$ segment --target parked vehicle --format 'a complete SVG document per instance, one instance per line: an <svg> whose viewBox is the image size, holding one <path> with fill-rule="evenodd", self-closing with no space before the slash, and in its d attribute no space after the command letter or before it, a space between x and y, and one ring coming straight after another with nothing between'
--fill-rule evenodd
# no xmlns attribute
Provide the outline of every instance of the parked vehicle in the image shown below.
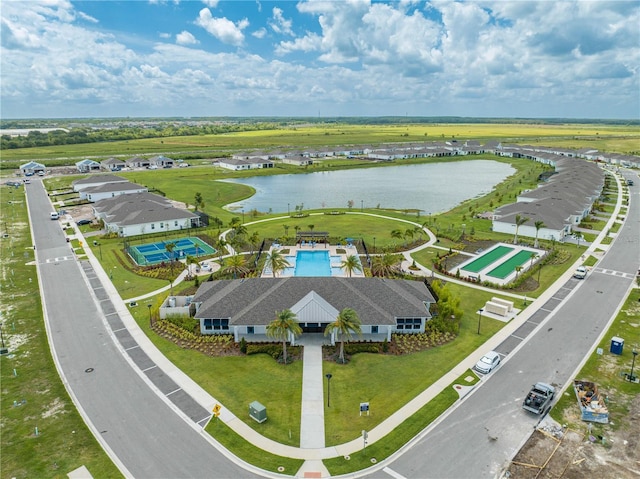
<svg viewBox="0 0 640 479"><path fill-rule="evenodd" d="M581 279L585 279L587 275L587 270L585 266L579 266L574 273L574 278Z"/></svg>
<svg viewBox="0 0 640 479"><path fill-rule="evenodd" d="M75 223L78 225L87 225L92 223L93 222L89 219L82 219L78 221Z"/></svg>
<svg viewBox="0 0 640 479"><path fill-rule="evenodd" d="M50 219L53 220L58 220L59 218L59 214L56 212L51 212L50 215Z"/></svg>
<svg viewBox="0 0 640 479"><path fill-rule="evenodd" d="M550 405L555 393L555 388L547 383L537 382L532 388L525 398L522 407L526 410L537 414L541 414L548 411L550 409Z"/></svg>
<svg viewBox="0 0 640 479"><path fill-rule="evenodd" d="M494 351L490 351L483 356L476 364L474 367L475 370L483 374L489 374L493 369L499 365L501 359L499 354Z"/></svg>

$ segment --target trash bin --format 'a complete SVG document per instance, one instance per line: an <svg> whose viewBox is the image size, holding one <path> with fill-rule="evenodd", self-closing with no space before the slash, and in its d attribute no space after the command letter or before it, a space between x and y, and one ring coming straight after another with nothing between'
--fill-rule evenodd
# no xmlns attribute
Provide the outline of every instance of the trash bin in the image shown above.
<svg viewBox="0 0 640 479"><path fill-rule="evenodd" d="M261 423L267 420L266 411L266 407L257 401L253 401L249 406L249 413L252 418L258 422Z"/></svg>
<svg viewBox="0 0 640 479"><path fill-rule="evenodd" d="M624 339L619 337L614 337L611 339L610 352L613 354L621 355L623 353Z"/></svg>

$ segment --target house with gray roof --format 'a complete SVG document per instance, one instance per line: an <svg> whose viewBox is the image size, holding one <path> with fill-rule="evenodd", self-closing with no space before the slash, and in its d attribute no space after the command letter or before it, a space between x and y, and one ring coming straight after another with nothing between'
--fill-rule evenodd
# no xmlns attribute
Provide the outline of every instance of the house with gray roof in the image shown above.
<svg viewBox="0 0 640 479"><path fill-rule="evenodd" d="M123 161L113 157L108 159L101 162L101 166L104 170L109 171L119 171L126 167L126 163Z"/></svg>
<svg viewBox="0 0 640 479"><path fill-rule="evenodd" d="M88 159L83 159L83 160L76 162L75 165L78 171L84 173L95 171L99 171L101 167L100 163L94 160Z"/></svg>
<svg viewBox="0 0 640 479"><path fill-rule="evenodd" d="M41 172L46 174L46 169L45 165L34 161L30 161L20 166L20 173L27 175L32 175L37 174Z"/></svg>
<svg viewBox="0 0 640 479"><path fill-rule="evenodd" d="M85 199L91 202L96 202L105 199L121 195L140 193L148 191L147 187L133 183L126 181L128 182L116 182L106 183L96 186L84 188L80 192L80 199Z"/></svg>
<svg viewBox="0 0 640 479"><path fill-rule="evenodd" d="M116 232L119 236L124 237L178 230L186 230L200 225L200 219L198 215L186 209L175 207L171 201L161 196L146 192L126 194L100 200L94 204L93 208L95 216L103 221L107 232Z"/></svg>
<svg viewBox="0 0 640 479"><path fill-rule="evenodd" d="M72 184L73 191L78 192L86 188L95 187L110 183L128 183L129 181L125 178L116 175L108 174L99 174L101 175L90 176L77 180L73 181Z"/></svg>
<svg viewBox="0 0 640 479"><path fill-rule="evenodd" d="M362 323L362 339L376 341L390 340L392 333L415 333L424 332L426 323L432 318L430 307L436 301L423 281L371 278L303 277L255 278L203 282L191 301L194 309L194 317L199 320L201 334L232 334L238 343L243 337L248 342L273 341L266 334L266 327L275 317L275 313L289 308L296 316L304 335L311 334L323 335L327 325L335 321L340 311L347 307L355 310ZM328 338L332 345L340 339L333 335ZM290 342L295 345L295 338L289 337Z"/></svg>
<svg viewBox="0 0 640 479"><path fill-rule="evenodd" d="M522 192L518 197L516 202L496 209L493 216L492 229L496 232L514 234L517 228L519 236L533 238L561 241L573 232L573 228L577 227L583 219L588 216L594 204L600 196L604 185L604 172L597 164L574 158L569 155L560 155L543 151L537 152L532 149L509 147L510 156L526 158L553 166L556 172L548 181L535 189ZM516 227L516 216L528 219L522 226ZM538 221L545 223L543 228L536 229L534 224Z"/></svg>

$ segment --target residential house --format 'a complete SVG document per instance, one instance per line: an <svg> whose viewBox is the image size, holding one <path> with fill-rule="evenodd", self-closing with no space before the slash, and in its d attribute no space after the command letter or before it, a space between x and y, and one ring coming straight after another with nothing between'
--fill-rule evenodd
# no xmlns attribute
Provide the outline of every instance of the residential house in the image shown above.
<svg viewBox="0 0 640 479"><path fill-rule="evenodd" d="M42 174L46 173L46 168L44 164L41 164L34 161L30 161L20 166L20 172L25 175L29 176L42 173Z"/></svg>
<svg viewBox="0 0 640 479"><path fill-rule="evenodd" d="M148 188L144 186L129 182L114 182L110 183L107 183L97 186L85 188L80 191L80 199L85 199L91 202L96 202L104 199L111 198L121 195L147 192Z"/></svg>
<svg viewBox="0 0 640 479"><path fill-rule="evenodd" d="M89 159L85 159L75 163L77 170L82 173L87 173L95 171L100 171L101 167L100 163L94 160Z"/></svg>
<svg viewBox="0 0 640 479"><path fill-rule="evenodd" d="M73 191L78 192L86 188L90 188L100 186L109 183L129 183L129 181L125 178L110 174L101 174L99 175L91 176L78 180L73 181L72 184Z"/></svg>
<svg viewBox="0 0 640 479"><path fill-rule="evenodd" d="M119 171L126 167L126 163L123 161L113 157L108 159L101 162L101 166L103 170L110 171Z"/></svg>
<svg viewBox="0 0 640 479"><path fill-rule="evenodd" d="M101 200L95 203L93 207L95 216L104 222L105 228L108 232L114 232L123 237L178 230L186 230L200 225L199 216L188 210L173 206L172 202L164 197L146 192L120 195L110 198Z"/></svg>

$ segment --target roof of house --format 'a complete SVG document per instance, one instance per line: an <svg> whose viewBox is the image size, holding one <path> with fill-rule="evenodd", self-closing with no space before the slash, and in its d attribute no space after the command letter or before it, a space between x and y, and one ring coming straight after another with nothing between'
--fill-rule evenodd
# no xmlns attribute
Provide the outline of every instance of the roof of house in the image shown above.
<svg viewBox="0 0 640 479"><path fill-rule="evenodd" d="M89 184L94 184L120 182L128 182L127 179L119 176L108 174L103 174L99 175L96 175L73 181L72 184L74 186Z"/></svg>
<svg viewBox="0 0 640 479"><path fill-rule="evenodd" d="M113 183L109 183L101 184L96 186L84 188L82 191L89 194L104 193L123 191L147 190L147 187L135 183L127 182L115 182Z"/></svg>
<svg viewBox="0 0 640 479"><path fill-rule="evenodd" d="M420 281L382 279L378 278L288 277L286 278L252 278L240 280L222 280L203 283L193 298L193 302L202 303L195 317L199 319L212 318L230 318L230 325L266 325L275 318L275 312L291 308L310 294L314 293L313 297L320 298L338 311L348 307L356 311L362 323L366 325L395 325L395 317L431 317L425 302L434 304L435 300L424 283Z"/></svg>
<svg viewBox="0 0 640 479"><path fill-rule="evenodd" d="M189 218L199 218L197 215L188 210L174 207L170 201L161 196L146 192L140 193L127 194L101 200L95 203L94 208L97 213L106 215L105 222L123 226L145 224L163 221L168 221Z"/></svg>

